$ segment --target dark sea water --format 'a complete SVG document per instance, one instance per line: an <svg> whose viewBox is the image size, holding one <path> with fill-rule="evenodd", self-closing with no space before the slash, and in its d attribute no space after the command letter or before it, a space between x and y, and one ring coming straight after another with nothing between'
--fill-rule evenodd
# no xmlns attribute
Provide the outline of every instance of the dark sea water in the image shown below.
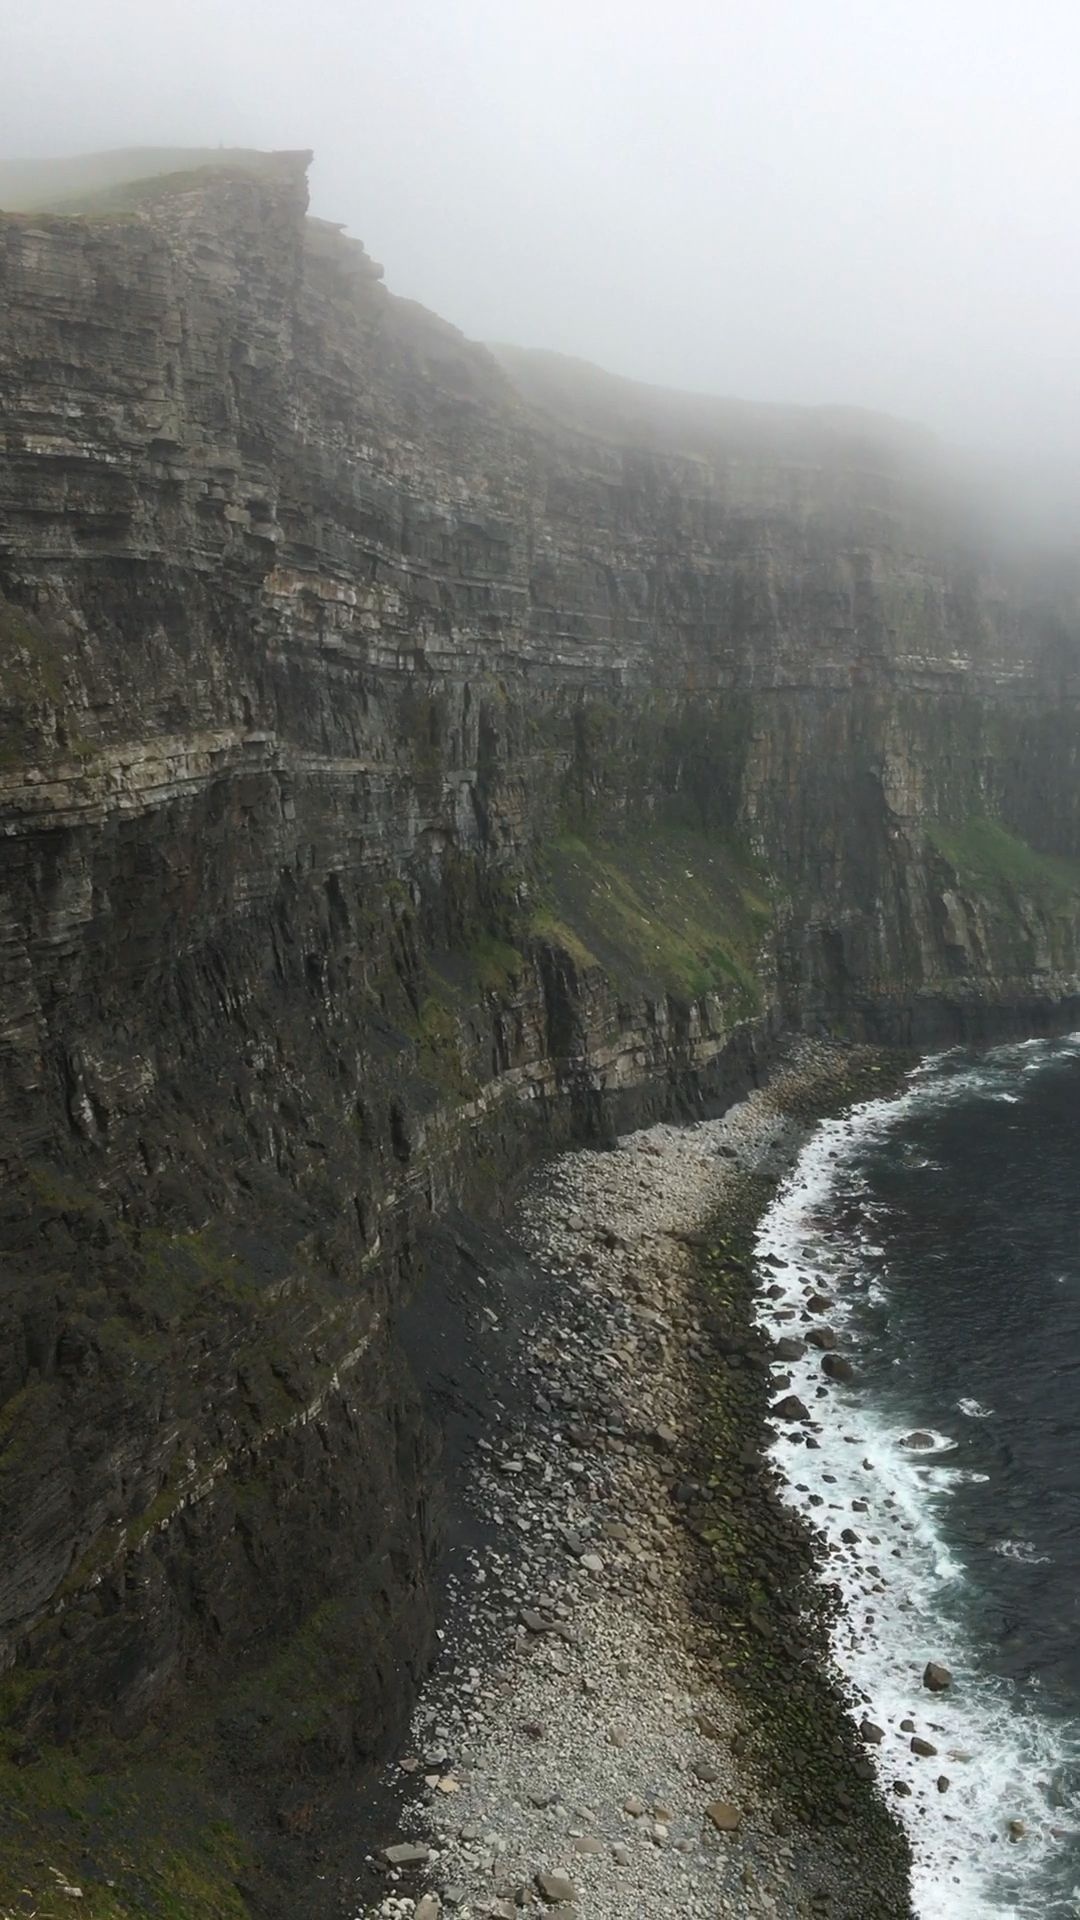
<svg viewBox="0 0 1080 1920"><path fill-rule="evenodd" d="M915 1845L917 1911L928 1920L1010 1915L1055 1920L1080 1912L1080 1035L973 1054L955 1052L925 1063L900 1099L873 1103L820 1129L762 1227L763 1321L777 1334L827 1320L857 1367L857 1383L819 1395L821 1354L812 1351L792 1368L795 1388L820 1424L817 1451L785 1431L775 1449L793 1500L832 1542L829 1572L847 1599L835 1646L840 1665L866 1698L866 1713L886 1730L879 1761L886 1792L900 1779L913 1789L897 1802ZM920 1684L926 1660L944 1661L955 1677L949 1693L931 1697ZM909 1715L937 1756L916 1758L898 1724ZM806 1294L813 1287L833 1298L808 1316ZM902 1444L914 1429L933 1437L922 1452Z"/></svg>

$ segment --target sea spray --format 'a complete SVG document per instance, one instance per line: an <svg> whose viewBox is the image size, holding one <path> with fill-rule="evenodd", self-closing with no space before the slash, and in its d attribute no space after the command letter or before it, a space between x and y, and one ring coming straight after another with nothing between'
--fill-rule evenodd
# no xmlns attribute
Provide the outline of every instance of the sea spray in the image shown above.
<svg viewBox="0 0 1080 1920"><path fill-rule="evenodd" d="M913 1117L952 1102L988 1102L1016 1108L1031 1077L1080 1053L1080 1037L1063 1042L1030 1042L975 1058L958 1054L926 1062L897 1099L870 1101L818 1128L758 1229L759 1321L775 1337L835 1336L856 1377L851 1385L835 1384L823 1373L823 1348L814 1344L775 1371L811 1413L811 1424L779 1422L772 1450L790 1501L825 1538L821 1577L839 1588L845 1602L833 1630L834 1655L853 1692L852 1713L882 1730L880 1744L870 1744L882 1785L907 1823L914 1857L913 1892L921 1920L962 1920L1010 1914L1033 1920L1079 1911L1063 1888L1061 1855L1069 1826L1071 1735L1060 1717L1042 1714L1037 1683L1022 1688L983 1659L967 1601L970 1572L948 1526L949 1504L963 1484L988 1477L962 1459L959 1435L994 1414L971 1394L952 1401L952 1422L915 1434L904 1416L908 1357L891 1332L889 1215L863 1170L868 1153L885 1150L905 1157L911 1178L946 1177L940 1162L904 1133ZM929 1660L950 1669L952 1686L932 1695L921 1682ZM997 1552L1034 1561L1036 1549L1027 1539L1000 1541Z"/></svg>

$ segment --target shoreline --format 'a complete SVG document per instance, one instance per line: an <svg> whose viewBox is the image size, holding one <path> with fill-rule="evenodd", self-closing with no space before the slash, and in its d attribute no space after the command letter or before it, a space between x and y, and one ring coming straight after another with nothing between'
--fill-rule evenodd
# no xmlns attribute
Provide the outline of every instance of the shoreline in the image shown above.
<svg viewBox="0 0 1080 1920"><path fill-rule="evenodd" d="M457 1558L439 1663L423 1689L408 1746L387 1774L379 1846L354 1914L502 1916L547 1909L611 1920L650 1914L832 1916L839 1920L910 1920L908 1845L856 1737L828 1650L828 1606L810 1533L783 1503L766 1455L771 1354L755 1322L751 1245L756 1224L818 1121L896 1083L899 1058L876 1050L799 1042L776 1063L767 1085L734 1103L720 1119L629 1134L612 1151L567 1153L532 1181L514 1219L518 1238L543 1274L516 1326L520 1350L469 1472L478 1527ZM488 1313L496 1342L508 1317L494 1290Z"/></svg>
<svg viewBox="0 0 1080 1920"><path fill-rule="evenodd" d="M881 1193L863 1156L884 1153L893 1168L911 1151L920 1115L972 1108L1016 1107L1020 1059L1024 1078L1061 1061L1061 1044L1030 1040L957 1061L930 1057L908 1078L901 1097L860 1103L818 1129L757 1238L757 1257L775 1277L759 1298L759 1321L768 1337L805 1336L792 1356L793 1390L811 1412L806 1424L777 1423L772 1451L789 1503L823 1538L827 1576L844 1599L833 1620L833 1656L846 1677L882 1792L895 1801L911 1836L913 1897L926 1920L996 1912L1064 1912L1076 1898L1067 1850L1077 1838L1067 1796L1055 1784L1065 1760L1058 1720L1040 1711L1038 1681L1026 1699L1012 1676L995 1669L986 1621L964 1603L979 1592L979 1575L966 1560L963 1528L950 1523L949 1506L964 1482L993 1482L991 1459L972 1461L963 1428L993 1416L990 1403L959 1394L958 1380L937 1407L915 1406L908 1393L927 1376L917 1361L909 1375L889 1302L911 1276L896 1277L892 1231L880 1227ZM915 1167L934 1165L918 1147Z"/></svg>

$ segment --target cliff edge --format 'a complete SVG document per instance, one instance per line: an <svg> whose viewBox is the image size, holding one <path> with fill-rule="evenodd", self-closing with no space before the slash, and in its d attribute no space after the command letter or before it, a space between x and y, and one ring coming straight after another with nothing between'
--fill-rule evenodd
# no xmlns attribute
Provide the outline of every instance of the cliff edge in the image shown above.
<svg viewBox="0 0 1080 1920"><path fill-rule="evenodd" d="M1075 576L990 552L947 503L919 437L858 416L661 401L552 358L486 350L392 293L360 244L307 214L306 155L277 155L110 184L81 212L0 215L0 1146L4 1283L0 1345L1 1904L16 1901L34 1859L99 1873L94 1915L275 1915L291 1911L288 1877L332 1847L319 1812L325 1784L378 1758L404 1719L430 1643L439 1528L434 1423L395 1333L404 1301L441 1281L420 1259L425 1224L454 1205L491 1206L536 1155L652 1118L698 1113L756 1077L783 1028L927 1045L1067 1019L1080 1001L1080 596Z"/></svg>

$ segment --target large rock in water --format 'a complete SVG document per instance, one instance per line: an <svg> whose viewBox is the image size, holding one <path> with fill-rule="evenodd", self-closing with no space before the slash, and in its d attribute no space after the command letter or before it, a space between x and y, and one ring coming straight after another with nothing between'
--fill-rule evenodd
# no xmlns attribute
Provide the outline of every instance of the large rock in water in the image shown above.
<svg viewBox="0 0 1080 1920"><path fill-rule="evenodd" d="M851 1362L841 1355L827 1352L822 1357L821 1369L824 1374L838 1384L852 1384L856 1378L855 1369Z"/></svg>
<svg viewBox="0 0 1080 1920"><path fill-rule="evenodd" d="M923 1675L923 1686L928 1690L935 1693L944 1691L950 1688L952 1677L948 1669L941 1665L932 1661L927 1663Z"/></svg>
<svg viewBox="0 0 1080 1920"><path fill-rule="evenodd" d="M808 1422L810 1418L809 1410L798 1396L789 1394L774 1404L770 1410L773 1417L789 1422Z"/></svg>

